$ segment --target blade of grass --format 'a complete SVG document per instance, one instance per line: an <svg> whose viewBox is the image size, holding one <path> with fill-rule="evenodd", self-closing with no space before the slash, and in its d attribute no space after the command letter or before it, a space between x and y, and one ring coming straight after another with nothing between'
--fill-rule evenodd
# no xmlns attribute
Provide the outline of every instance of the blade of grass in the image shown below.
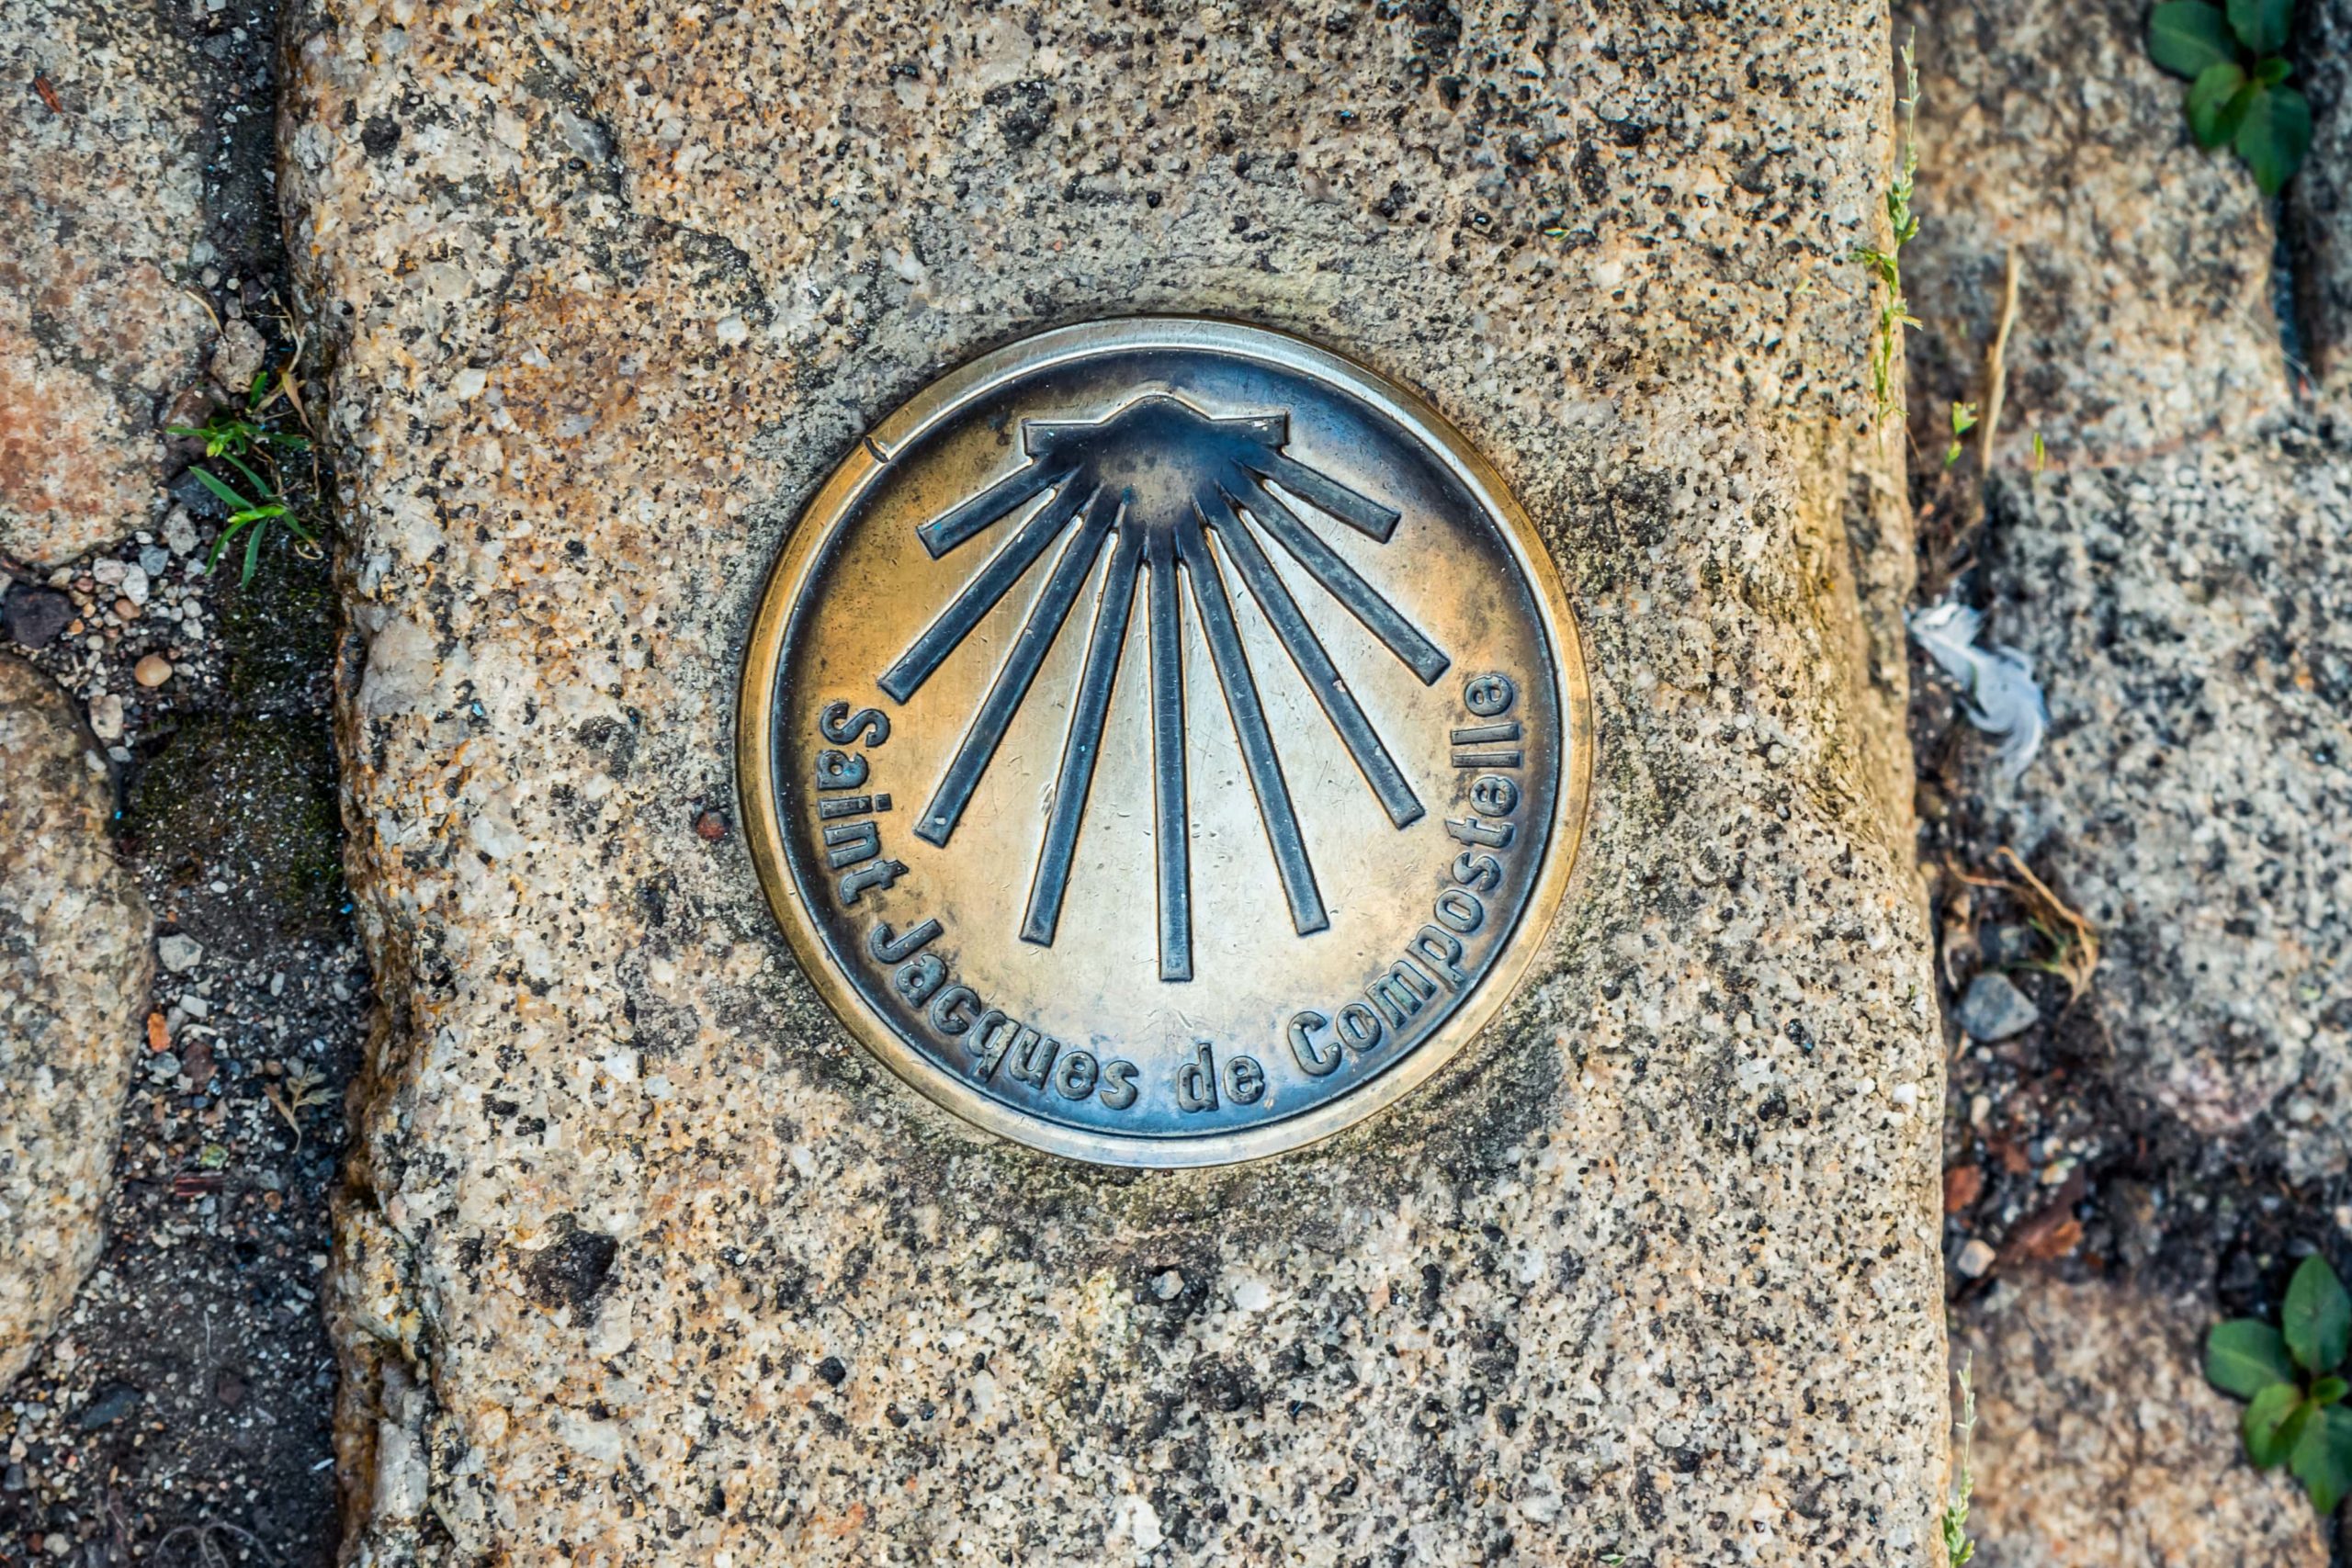
<svg viewBox="0 0 2352 1568"><path fill-rule="evenodd" d="M208 572L217 569L220 557L237 534L252 524L253 519L248 518L242 521L232 518L215 539L207 555L206 565Z"/></svg>
<svg viewBox="0 0 2352 1568"><path fill-rule="evenodd" d="M232 453L224 453L221 458L235 468L254 488L258 494L266 498L273 496L277 487L262 477Z"/></svg>
<svg viewBox="0 0 2352 1568"><path fill-rule="evenodd" d="M218 498L238 510L250 510L254 504L217 477L201 468L193 468L189 471Z"/></svg>

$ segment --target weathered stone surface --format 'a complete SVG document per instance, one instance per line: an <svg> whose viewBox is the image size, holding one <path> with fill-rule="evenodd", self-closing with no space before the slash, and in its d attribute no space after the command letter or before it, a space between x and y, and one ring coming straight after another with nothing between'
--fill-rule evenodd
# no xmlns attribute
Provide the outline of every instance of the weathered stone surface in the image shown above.
<svg viewBox="0 0 2352 1568"><path fill-rule="evenodd" d="M59 562L148 523L158 502L164 405L199 375L215 333L207 306L175 281L202 231L203 126L185 51L153 6L94 7L78 0L6 0L0 4L0 67L22 93L10 116L7 155L0 160L0 404L10 415L0 426L0 554L36 563ZM55 109L34 85L37 79L56 97Z"/></svg>
<svg viewBox="0 0 2352 1568"><path fill-rule="evenodd" d="M151 918L130 874L115 859L108 829L113 803L104 758L84 731L69 701L48 679L15 657L0 657L0 1385L17 1377L96 1260L101 1242L100 1212L109 1189L119 1113L136 1047L137 1021L152 979Z"/></svg>
<svg viewBox="0 0 2352 1568"><path fill-rule="evenodd" d="M1899 605L1910 558L1892 429L1862 437L1875 305L1849 254L1873 234L1890 152L1883 13L1826 3L1764 16L1520 10L752 8L656 14L595 0L566 10L350 5L298 22L287 195L313 310L338 336L334 408L352 617L342 727L353 879L385 999L333 1282L348 1380L340 1431L361 1560L655 1562L1587 1561L1926 1563L1945 1416L1934 1162L1941 1063L1908 836ZM1554 547L1588 632L1604 749L1585 856L1544 976L1455 1069L1358 1134L1261 1168L1144 1179L1057 1164L971 1134L899 1088L852 1044L789 963L735 837L695 829L729 803L731 685L752 604L795 509L863 428L944 365L1028 329L1151 309L1219 311L1306 332L1423 388L1499 462Z"/></svg>
<svg viewBox="0 0 2352 1568"><path fill-rule="evenodd" d="M2017 202L2080 219L2032 243L2009 350L2008 412L1970 593L1993 611L1992 636L2028 653L2047 690L2053 722L2042 757L2013 788L1984 768L1973 775L1993 805L1993 842L2012 842L2075 899L2106 942L2096 1005L2115 1047L2114 1080L2214 1136L2276 1112L2266 1137L2298 1175L2340 1168L2352 1147L2352 925L2339 890L2352 871L2352 644L2342 608L2352 600L2352 464L2338 434L2290 423L2283 405L2287 360L2267 304L2272 242L2249 175L2234 160L2207 157L2181 131L2177 85L2146 66L2136 9L1983 7L1953 1L1919 17L1928 54L1921 137L1940 174L1922 184L1928 227L1908 260L1913 293L1933 317L1956 299L1971 356L1923 360L1914 401L1979 396L1973 366L1993 327L1988 305ZM2113 95L2107 114L2080 116L2080 149L2034 118L2022 95L2064 55L2069 91ZM2034 479L2018 450L2033 421L2105 444L2081 450L2053 434L2050 469ZM2132 277L2130 332L2112 331L2081 303ZM2053 27L2070 42L2037 65L2025 55ZM2063 386L2034 368L2054 359L2070 367Z"/></svg>
<svg viewBox="0 0 2352 1568"><path fill-rule="evenodd" d="M2047 682L2053 726L2042 758L1998 807L2002 835L2056 876L2104 936L2096 1004L2116 1047L2115 1077L2209 1135L2245 1132L2264 1117L2259 1144L2300 1178L2342 1168L2352 1148L2352 447L2292 428L2264 443L2198 445L2172 459L2123 469L1998 480L1989 529L1988 572L2000 637L2030 653Z"/></svg>
<svg viewBox="0 0 2352 1568"><path fill-rule="evenodd" d="M2095 0L2065 6L1932 0L1899 9L1895 28L1915 34L1921 77L1919 237L1903 254L1909 296L1923 323L1909 338L1921 442L1941 443L1949 401L1981 398L1984 359L2000 317L2008 253L2019 260L2018 304L2010 343L2006 449L2020 453L2039 428L2055 467L2104 467L2142 460L2192 438L2248 430L2289 406L2290 391L2270 289L2272 233L2262 199L2241 164L2195 146L2180 107L2184 85L2148 61L2143 0Z"/></svg>
<svg viewBox="0 0 2352 1568"><path fill-rule="evenodd" d="M2142 1294L2129 1287L2032 1278L2003 1312L1978 1321L1954 1348L1972 1363L1980 1403L1973 1459L1979 1491L1971 1516L1980 1568L2321 1568L2331 1562L2322 1523L2284 1472L2264 1474L2244 1461L2237 1432L2240 1405L2209 1387L2199 1371L2201 1335L2213 1315L2201 1303Z"/></svg>
<svg viewBox="0 0 2352 1568"><path fill-rule="evenodd" d="M2288 189L2289 235L2295 266L2294 289L2308 356L2322 386L2335 397L2352 399L2352 0L2306 0L2300 9L2297 85L2311 102L2314 112L2314 141L2305 164Z"/></svg>

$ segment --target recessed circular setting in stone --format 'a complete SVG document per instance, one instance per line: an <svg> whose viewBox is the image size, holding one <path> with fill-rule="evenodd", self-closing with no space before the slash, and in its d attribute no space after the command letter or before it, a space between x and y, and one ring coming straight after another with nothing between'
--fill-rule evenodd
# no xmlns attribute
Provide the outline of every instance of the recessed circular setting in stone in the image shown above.
<svg viewBox="0 0 2352 1568"><path fill-rule="evenodd" d="M910 1085L976 1123L1041 1149L1104 1164L1189 1168L1264 1156L1321 1138L1382 1108L1427 1077L1499 1007L1541 943L1572 863L1590 768L1591 724L1575 626L1541 545L1494 471L1428 404L1362 367L1286 335L1221 321L1146 318L1046 332L948 374L874 430L820 490L792 534L754 627L741 701L739 766L752 846L773 904L806 968L851 1030Z"/></svg>

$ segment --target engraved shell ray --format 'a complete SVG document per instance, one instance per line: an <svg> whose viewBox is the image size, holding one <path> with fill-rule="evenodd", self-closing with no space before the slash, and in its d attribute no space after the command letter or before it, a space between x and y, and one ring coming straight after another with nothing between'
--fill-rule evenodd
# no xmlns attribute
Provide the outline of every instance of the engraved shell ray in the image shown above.
<svg viewBox="0 0 2352 1568"><path fill-rule="evenodd" d="M1329 924L1252 667L1237 625L1230 575L1238 579L1395 829L1418 821L1425 808L1271 558L1260 535L1270 536L1322 590L1427 685L1449 668L1449 657L1302 519L1301 509L1330 517L1385 545L1401 514L1285 452L1290 421L1283 412L1215 418L1168 391L1138 396L1098 421L1023 419L1022 464L916 529L930 556L940 558L1026 512L1004 541L876 681L894 701L905 705L1010 592L1052 554L1036 597L913 829L922 840L944 848L1107 550L1026 906L1021 940L1050 947L1056 933L1137 595L1147 625L1159 978L1174 982L1193 977L1182 622L1188 601L1243 761L1295 931L1306 937Z"/></svg>

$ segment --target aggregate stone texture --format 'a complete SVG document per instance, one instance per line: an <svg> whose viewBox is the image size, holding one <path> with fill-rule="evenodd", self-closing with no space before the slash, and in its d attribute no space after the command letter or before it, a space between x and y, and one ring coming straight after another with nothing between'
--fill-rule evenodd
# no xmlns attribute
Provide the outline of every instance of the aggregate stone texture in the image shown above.
<svg viewBox="0 0 2352 1568"><path fill-rule="evenodd" d="M2271 289L2272 228L2264 201L2239 161L2196 147L2181 107L2185 85L2149 62L2142 0L2097 0L2057 7L2016 0L1924 0L1898 10L1896 34L1913 38L1919 67L1917 238L1902 254L1907 295L1920 322L1906 344L1918 385L1934 389L1914 412L1923 446L1941 447L1951 400L1984 400L1984 363L2001 315L2010 255L2018 260L2018 300L2008 346L2004 449L2015 457L2041 432L2052 464L2109 467L2174 449L2184 441L2251 430L2287 409L2291 397Z"/></svg>
<svg viewBox="0 0 2352 1568"><path fill-rule="evenodd" d="M2343 1170L2352 1145L2352 432L2290 425L2264 443L2201 443L2169 459L2123 469L1996 480L1987 567L1999 637L2030 655L2047 682L2052 724L2042 757L1995 809L2003 831L2101 932L2096 1005L2113 1054L2107 1071L2203 1136L2237 1136L2300 1180Z"/></svg>
<svg viewBox="0 0 2352 1568"><path fill-rule="evenodd" d="M2286 208L2299 320L2312 367L2326 393L2340 407L2352 407L2352 0L2309 0L2300 10L2296 85L2304 93L2314 112L2313 141L2304 165L2288 189Z"/></svg>
<svg viewBox="0 0 2352 1568"><path fill-rule="evenodd" d="M21 1372L97 1259L102 1241L100 1213L109 1190L120 1113L153 968L150 914L129 872L115 858L109 827L114 805L106 761L65 696L43 675L15 657L0 656L0 1386Z"/></svg>
<svg viewBox="0 0 2352 1568"><path fill-rule="evenodd" d="M2006 435L1988 489L1986 523L1957 592L1990 611L1989 638L2024 650L2047 691L2052 723L2043 753L2014 786L1995 778L1988 750L1972 764L1995 829L2093 920L2104 946L2095 1000L2115 1083L2207 1137L2237 1135L2300 1179L2340 1169L2352 1155L2352 450L2343 420L2293 405L2272 291L2273 230L2244 166L2198 151L2181 128L2178 84L2146 66L2139 12L2104 4L2051 14L1942 1L1921 11L1925 227L1905 275L1927 316L1964 321L1967 349L1920 361L1938 397L1981 397L1978 365L1992 331L2006 244L2020 240L2026 266L2009 345ZM2065 135L2028 102L2036 43L2073 51L2055 92L2109 95L2109 113L2071 115ZM2050 455L2037 476L2019 446L2038 424ZM2018 203L2073 227L2020 230ZM2136 422L2098 435L2094 410ZM2055 360L2070 367L2061 385L2037 368Z"/></svg>
<svg viewBox="0 0 2352 1568"><path fill-rule="evenodd" d="M653 1563L1595 1562L1927 1564L1944 1473L1947 1412L1935 1186L1942 1057L1912 852L1901 629L1911 554L1897 429L1872 417L1868 382L1878 304L1850 252L1879 242L1892 150L1887 17L1873 5L1631 11L1622 7L628 6L593 0L561 8L345 4L292 18L284 196L309 310L331 333L347 643L340 720L352 885L385 1004L354 1100L358 1145L330 1279L346 1381L338 1427L355 1562ZM788 960L729 815L733 684L754 600L797 507L866 426L950 363L1046 325L1143 310L1207 310L1305 332L1424 389L1503 468L1557 558L1586 631L1602 748L1581 867L1538 978L1457 1065L1375 1123L1295 1157L1224 1172L1137 1176L1058 1163L975 1134L899 1086L852 1043Z"/></svg>
<svg viewBox="0 0 2352 1568"><path fill-rule="evenodd" d="M159 6L95 6L79 0L0 0L0 68L14 86L6 157L0 157L0 404L10 415L0 426L0 554L34 566L61 563L151 522L162 500L159 479L169 404L199 373L216 333L209 308L177 281L203 229L203 122L187 46L168 31Z"/></svg>
<svg viewBox="0 0 2352 1568"><path fill-rule="evenodd" d="M2030 1278L2008 1305L1955 1339L1955 1352L1970 1360L1979 1398L1973 1465L1978 1487L1969 1520L1981 1568L2324 1568L2331 1562L2323 1523L2284 1472L2258 1472L2237 1452L2236 1429L2243 1406L2210 1387L2199 1371L2201 1337L2213 1314L2206 1303L2143 1293L2125 1284L2073 1283Z"/></svg>

